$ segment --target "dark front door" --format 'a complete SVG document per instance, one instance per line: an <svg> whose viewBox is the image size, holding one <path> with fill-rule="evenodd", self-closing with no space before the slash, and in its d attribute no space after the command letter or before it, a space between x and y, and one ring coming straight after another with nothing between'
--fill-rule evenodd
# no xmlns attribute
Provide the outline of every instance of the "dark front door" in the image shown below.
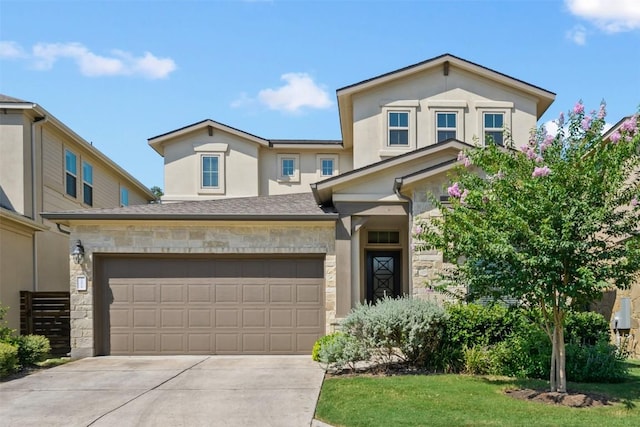
<svg viewBox="0 0 640 427"><path fill-rule="evenodd" d="M401 295L400 271L401 267L401 251L366 251L367 265L367 285L366 300L373 304L386 296L395 297Z"/></svg>

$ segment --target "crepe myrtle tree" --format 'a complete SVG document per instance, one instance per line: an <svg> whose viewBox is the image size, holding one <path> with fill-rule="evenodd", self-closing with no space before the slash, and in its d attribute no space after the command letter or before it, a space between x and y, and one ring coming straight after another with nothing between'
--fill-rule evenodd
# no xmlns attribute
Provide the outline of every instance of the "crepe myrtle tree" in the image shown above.
<svg viewBox="0 0 640 427"><path fill-rule="evenodd" d="M599 111L586 114L582 102L578 102L570 112L566 124L563 113L557 120L558 132L555 136L546 133L544 127L532 130L529 141L517 150L511 140L505 148L490 143L459 153L460 164L448 189L449 203L442 204L435 195L429 195L442 214L417 225L418 250L439 249L446 260L456 260L443 274L442 288L454 283L466 285L468 298L510 296L531 307L537 307L542 314L543 328L552 342L550 385L552 391L566 393L565 348L563 322L568 309L598 299L607 287L625 288L638 278L640 267L639 205L640 191L640 145L639 118L637 114L624 122L619 129L603 141L605 106L602 102Z"/></svg>

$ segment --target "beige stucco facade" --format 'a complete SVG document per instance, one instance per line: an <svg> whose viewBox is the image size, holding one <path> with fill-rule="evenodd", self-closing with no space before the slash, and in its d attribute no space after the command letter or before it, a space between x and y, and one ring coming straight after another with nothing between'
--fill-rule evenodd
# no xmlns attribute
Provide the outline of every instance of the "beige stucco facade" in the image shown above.
<svg viewBox="0 0 640 427"><path fill-rule="evenodd" d="M143 185L38 105L10 98L4 96L0 101L0 219L2 254L2 267L0 271L0 304L11 307L7 316L10 328L19 329L19 291L57 291L66 290L69 276L68 259L70 244L67 230L58 228L56 224L40 217L40 213L47 211L63 211L89 207L83 200L84 184L87 178L83 176L83 165L88 164L92 169L92 208L120 206L120 188L127 188L129 196L129 204L146 204L154 197ZM76 156L76 198L66 194L65 154L66 150Z"/></svg>

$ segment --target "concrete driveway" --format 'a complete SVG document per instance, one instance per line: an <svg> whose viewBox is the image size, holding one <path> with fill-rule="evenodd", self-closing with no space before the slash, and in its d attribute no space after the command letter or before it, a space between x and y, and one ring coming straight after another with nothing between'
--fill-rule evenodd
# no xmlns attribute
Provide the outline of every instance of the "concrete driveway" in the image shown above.
<svg viewBox="0 0 640 427"><path fill-rule="evenodd" d="M324 375L323 369L308 356L200 356L124 357L109 356L78 360L65 365L41 371L25 377L0 383L0 425L5 426L277 426L310 426Z"/></svg>

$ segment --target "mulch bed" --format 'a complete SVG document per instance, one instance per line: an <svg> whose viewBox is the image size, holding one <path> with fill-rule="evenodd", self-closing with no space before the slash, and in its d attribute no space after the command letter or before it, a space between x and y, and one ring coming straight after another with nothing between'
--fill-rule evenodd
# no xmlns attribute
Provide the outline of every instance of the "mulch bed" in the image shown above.
<svg viewBox="0 0 640 427"><path fill-rule="evenodd" d="M529 389L518 389L516 390L507 390L505 395L518 399L556 405L578 408L598 407L612 405L613 401L605 396L592 393L586 393L572 392L562 393Z"/></svg>

